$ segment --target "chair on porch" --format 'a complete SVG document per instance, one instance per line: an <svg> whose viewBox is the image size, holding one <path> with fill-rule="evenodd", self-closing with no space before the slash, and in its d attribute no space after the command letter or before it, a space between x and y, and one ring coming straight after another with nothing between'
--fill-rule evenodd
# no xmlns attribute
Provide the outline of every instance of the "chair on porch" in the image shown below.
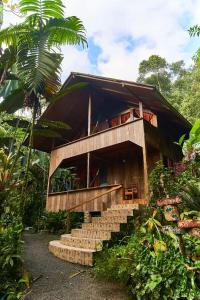
<svg viewBox="0 0 200 300"><path fill-rule="evenodd" d="M138 194L139 194L138 190L138 186L137 184L133 184L128 187L125 187L124 190L124 199L126 200L130 200L138 198Z"/></svg>

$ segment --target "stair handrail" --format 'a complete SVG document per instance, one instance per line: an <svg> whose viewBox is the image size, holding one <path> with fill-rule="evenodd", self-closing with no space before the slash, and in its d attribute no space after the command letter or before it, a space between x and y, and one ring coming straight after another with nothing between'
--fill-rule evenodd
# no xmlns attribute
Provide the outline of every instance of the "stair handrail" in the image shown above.
<svg viewBox="0 0 200 300"><path fill-rule="evenodd" d="M121 185L119 185L115 187L110 189L107 191L97 195L94 197L86 201L81 203L82 204L78 204L66 210L68 211L68 212L83 205L93 201L96 200L96 199L101 197L112 192L122 188L123 186Z"/></svg>

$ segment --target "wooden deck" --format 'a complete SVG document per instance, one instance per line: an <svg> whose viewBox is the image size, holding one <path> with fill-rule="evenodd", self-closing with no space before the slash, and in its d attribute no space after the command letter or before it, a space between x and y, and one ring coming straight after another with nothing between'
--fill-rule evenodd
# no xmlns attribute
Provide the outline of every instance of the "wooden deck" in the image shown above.
<svg viewBox="0 0 200 300"><path fill-rule="evenodd" d="M80 189L72 191L56 193L49 193L47 199L46 208L48 211L52 211L67 210L92 198L96 197L98 194L103 193L114 187L119 185L107 185L109 186L94 187L90 188ZM113 192L96 199L90 203L81 206L73 210L78 212L89 211L102 211L114 204L118 204L121 199L122 199L123 195L123 188Z"/></svg>

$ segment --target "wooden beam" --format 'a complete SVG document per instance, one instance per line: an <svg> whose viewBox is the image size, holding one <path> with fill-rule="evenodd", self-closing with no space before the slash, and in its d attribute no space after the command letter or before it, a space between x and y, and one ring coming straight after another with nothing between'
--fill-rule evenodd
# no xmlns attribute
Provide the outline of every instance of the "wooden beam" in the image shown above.
<svg viewBox="0 0 200 300"><path fill-rule="evenodd" d="M140 118L143 118L143 106L142 102L139 102L139 110Z"/></svg>

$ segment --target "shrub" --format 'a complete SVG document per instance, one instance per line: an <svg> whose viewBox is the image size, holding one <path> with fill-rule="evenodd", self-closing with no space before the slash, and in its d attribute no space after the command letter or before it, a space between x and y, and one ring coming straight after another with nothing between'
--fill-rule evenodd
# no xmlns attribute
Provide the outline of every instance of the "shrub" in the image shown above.
<svg viewBox="0 0 200 300"><path fill-rule="evenodd" d="M22 245L21 236L23 227L21 222L19 218L12 213L6 213L1 217L0 228L0 271L1 269L0 276L0 299L19 299L23 293L19 292L24 289L24 280L22 279L23 275L22 268L22 260L21 255Z"/></svg>
<svg viewBox="0 0 200 300"><path fill-rule="evenodd" d="M83 221L83 213L78 213L72 212L74 213L68 213L68 212L64 210L61 210L57 212L45 212L42 217L40 226L42 227L40 228L47 229L49 232L54 233L60 233L69 232L71 227L79 227L80 225Z"/></svg>
<svg viewBox="0 0 200 300"><path fill-rule="evenodd" d="M128 284L130 290L134 296L138 299L199 299L200 295L200 291L197 286L197 274L187 266L191 265L191 260L181 255L177 247L172 238L162 234L162 241L156 239L156 238L152 233L148 233L144 227L141 227L139 232L130 238L127 244L125 245L116 246L103 252L97 259L95 270L97 277L117 280Z"/></svg>

